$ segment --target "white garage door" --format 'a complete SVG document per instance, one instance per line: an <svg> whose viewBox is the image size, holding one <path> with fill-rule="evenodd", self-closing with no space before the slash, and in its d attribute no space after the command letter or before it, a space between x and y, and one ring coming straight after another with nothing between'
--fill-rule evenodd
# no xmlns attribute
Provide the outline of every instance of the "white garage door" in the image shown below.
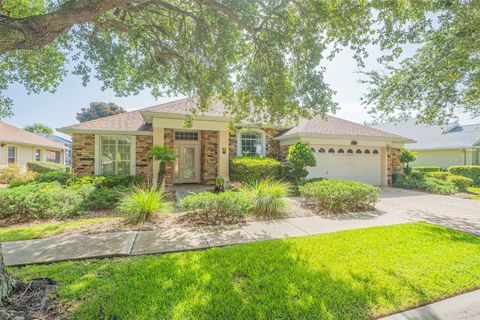
<svg viewBox="0 0 480 320"><path fill-rule="evenodd" d="M315 167L309 167L308 170L309 171L308 178L313 178L320 177L334 179L351 180L363 182L375 185L381 185L381 161L379 148L355 147L348 147L316 146L311 146L316 158L317 164Z"/></svg>

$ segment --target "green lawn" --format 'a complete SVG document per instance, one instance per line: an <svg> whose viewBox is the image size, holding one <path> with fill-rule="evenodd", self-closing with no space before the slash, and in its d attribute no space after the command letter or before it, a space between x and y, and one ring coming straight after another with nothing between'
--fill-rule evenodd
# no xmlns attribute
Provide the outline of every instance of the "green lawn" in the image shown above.
<svg viewBox="0 0 480 320"><path fill-rule="evenodd" d="M414 223L384 227L379 227L283 240L277 240L199 251L150 256L59 263L8 269L22 279L44 276L51 277L59 282L59 297L69 308L70 316L75 319L270 319L358 319L375 317L462 292L480 285L480 237L424 223Z"/></svg>
<svg viewBox="0 0 480 320"><path fill-rule="evenodd" d="M468 188L467 189L467 190L478 195L475 196L472 196L471 199L476 200L480 200L480 187L470 187Z"/></svg>
<svg viewBox="0 0 480 320"><path fill-rule="evenodd" d="M24 240L42 238L59 234L69 229L73 229L88 225L108 222L117 219L112 217L105 217L101 218L97 218L81 219L73 221L54 222L29 226L4 228L0 229L0 242Z"/></svg>

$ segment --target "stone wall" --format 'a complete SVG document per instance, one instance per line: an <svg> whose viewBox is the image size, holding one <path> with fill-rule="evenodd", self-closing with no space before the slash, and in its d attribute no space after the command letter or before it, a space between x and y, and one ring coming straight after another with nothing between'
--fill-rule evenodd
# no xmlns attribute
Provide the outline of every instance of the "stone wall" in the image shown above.
<svg viewBox="0 0 480 320"><path fill-rule="evenodd" d="M136 136L136 143L135 147L136 147L135 153L136 159L136 175L142 176L149 185L152 181L153 170L152 165L152 160L148 158L148 154L153 145L153 136Z"/></svg>
<svg viewBox="0 0 480 320"><path fill-rule="evenodd" d="M217 131L201 131L201 179L202 183L212 184L217 176L218 147L218 141L219 137Z"/></svg>
<svg viewBox="0 0 480 320"><path fill-rule="evenodd" d="M166 187L167 186L172 186L174 181L174 162L172 161L166 163L164 179ZM173 149L174 145L174 130L172 129L164 129L164 147L168 147Z"/></svg>
<svg viewBox="0 0 480 320"><path fill-rule="evenodd" d="M403 167L402 163L400 161L401 149L393 148L389 148L388 152L387 153L387 182L390 187L392 184L392 179L393 173L402 171Z"/></svg>
<svg viewBox="0 0 480 320"><path fill-rule="evenodd" d="M95 171L95 134L85 134L73 133L72 136L72 166L74 174L81 176L82 175L93 175Z"/></svg>

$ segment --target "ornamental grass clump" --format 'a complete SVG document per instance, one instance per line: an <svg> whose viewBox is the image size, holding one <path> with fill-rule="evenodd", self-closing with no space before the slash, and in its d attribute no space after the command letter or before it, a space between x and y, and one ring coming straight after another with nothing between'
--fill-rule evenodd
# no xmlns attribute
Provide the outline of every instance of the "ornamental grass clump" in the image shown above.
<svg viewBox="0 0 480 320"><path fill-rule="evenodd" d="M153 187L139 186L134 186L122 196L117 206L118 210L126 215L126 224L142 224L151 220L154 215L161 212L165 213L170 210L170 205L164 200L162 192Z"/></svg>
<svg viewBox="0 0 480 320"><path fill-rule="evenodd" d="M250 200L252 206L249 212L254 215L262 217L276 217L282 215L285 211L288 205L286 198L291 193L291 185L287 182L275 180L270 177L253 183L240 190L240 193Z"/></svg>

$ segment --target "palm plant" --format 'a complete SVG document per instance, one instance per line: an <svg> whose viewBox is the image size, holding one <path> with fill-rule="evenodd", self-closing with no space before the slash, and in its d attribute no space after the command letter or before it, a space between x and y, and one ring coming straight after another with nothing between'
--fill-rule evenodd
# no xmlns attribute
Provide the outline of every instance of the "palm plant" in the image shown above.
<svg viewBox="0 0 480 320"><path fill-rule="evenodd" d="M126 224L142 224L150 220L155 213L160 212L168 212L171 206L164 200L162 192L157 190L156 188L143 186L135 186L122 196L117 206L118 210L126 215Z"/></svg>
<svg viewBox="0 0 480 320"><path fill-rule="evenodd" d="M172 148L162 146L158 145L154 145L149 152L150 156L155 160L160 161L160 166L158 171L157 182L157 186L159 186L163 185L163 182L165 173L166 163L172 161L176 160L177 157Z"/></svg>
<svg viewBox="0 0 480 320"><path fill-rule="evenodd" d="M258 216L266 216L270 217L277 216L283 213L287 207L287 203L285 199L290 193L291 185L287 182L275 180L271 177L268 177L260 181L254 181L241 190L245 196L250 198L252 202L252 206L251 213Z"/></svg>

